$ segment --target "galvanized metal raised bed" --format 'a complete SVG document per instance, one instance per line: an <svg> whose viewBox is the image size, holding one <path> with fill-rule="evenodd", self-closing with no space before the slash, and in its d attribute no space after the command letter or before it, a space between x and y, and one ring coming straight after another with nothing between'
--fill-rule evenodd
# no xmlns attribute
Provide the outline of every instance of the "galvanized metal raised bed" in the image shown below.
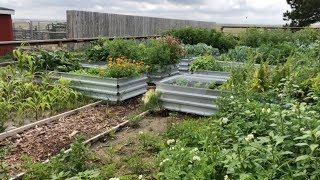
<svg viewBox="0 0 320 180"><path fill-rule="evenodd" d="M105 100L115 102L123 101L130 98L143 94L147 91L147 77L145 76L138 77L132 78L105 78L96 76L82 75L70 73L65 73L57 72L54 76L56 79L61 77L71 81L71 87L81 92L86 96L97 99Z"/></svg>
<svg viewBox="0 0 320 180"><path fill-rule="evenodd" d="M206 88L185 87L179 86L174 84L178 78L184 78L190 81L197 82L201 82L210 83L214 82L218 84L223 84L226 80L224 77L206 75L194 74L191 75L185 74L182 75L178 75L173 77L167 78L157 83L156 84L156 89L161 92L161 99L162 105L165 109L189 113L206 116L210 116L214 114L218 109L218 105L217 107L216 100L224 93L229 93L226 91L214 90Z"/></svg>
<svg viewBox="0 0 320 180"><path fill-rule="evenodd" d="M187 58L181 59L180 63L179 64L179 73L183 74L187 74L189 73L189 69L192 63L197 57L190 57L192 58Z"/></svg>
<svg viewBox="0 0 320 180"><path fill-rule="evenodd" d="M215 71L213 71L199 70L195 72L192 74L204 75L213 76L215 78L222 79L226 80L230 78L230 74L229 72Z"/></svg>
<svg viewBox="0 0 320 180"><path fill-rule="evenodd" d="M169 66L168 66L164 68L158 70L158 71L150 73L148 73L148 83L154 83L158 82L163 79L169 77L176 75L180 74L179 73L179 71L177 65L171 65Z"/></svg>

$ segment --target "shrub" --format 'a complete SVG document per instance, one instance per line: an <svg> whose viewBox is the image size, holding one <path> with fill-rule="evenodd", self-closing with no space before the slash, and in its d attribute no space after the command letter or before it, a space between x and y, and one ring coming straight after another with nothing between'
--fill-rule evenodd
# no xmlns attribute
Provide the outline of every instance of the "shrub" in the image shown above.
<svg viewBox="0 0 320 180"><path fill-rule="evenodd" d="M186 28L172 29L167 31L162 34L166 35L170 35L177 38L181 40L182 43L186 44L195 45L199 43L204 43L213 47L214 48L218 48L221 52L225 52L229 49L234 48L236 44L237 43L235 38L231 35L218 32L214 29L197 28L189 27L184 27Z"/></svg>
<svg viewBox="0 0 320 180"><path fill-rule="evenodd" d="M214 55L220 52L219 51L217 48L213 48L212 46L209 46L203 43L199 43L195 45L189 45L191 44L184 45L184 48L186 52L187 56L192 57L204 55L208 54L209 55Z"/></svg>
<svg viewBox="0 0 320 180"><path fill-rule="evenodd" d="M248 29L239 35L239 45L253 47L258 47L264 44L277 44L282 42L287 41L287 42L292 41L292 34L290 31L280 30L270 30L270 31L258 29L256 28L252 28Z"/></svg>
<svg viewBox="0 0 320 180"><path fill-rule="evenodd" d="M147 43L146 52L146 56L144 60L146 64L151 66L151 67L150 71L153 72L164 68L169 65L173 65L178 64L184 52L183 48L179 41L176 39L170 36L166 36L161 38L152 40L148 45Z"/></svg>
<svg viewBox="0 0 320 180"><path fill-rule="evenodd" d="M130 40L118 38L111 40L107 38L101 38L96 42L94 43L92 48L87 50L87 53L86 51L87 56L90 61L106 61L108 57L109 58L113 58L124 57L131 59L139 60L142 59L141 54L143 50L137 41L130 39Z"/></svg>
<svg viewBox="0 0 320 180"><path fill-rule="evenodd" d="M222 71L223 69L223 67L217 62L216 58L210 55L205 55L198 58L194 61L193 62L190 68L190 71L193 72L198 71L196 70L201 70L218 71Z"/></svg>

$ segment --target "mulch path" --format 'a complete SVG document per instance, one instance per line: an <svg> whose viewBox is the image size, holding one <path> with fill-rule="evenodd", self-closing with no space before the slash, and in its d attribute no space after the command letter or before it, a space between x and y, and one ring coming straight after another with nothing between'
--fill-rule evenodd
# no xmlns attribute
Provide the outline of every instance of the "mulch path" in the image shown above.
<svg viewBox="0 0 320 180"><path fill-rule="evenodd" d="M54 155L59 153L61 149L67 149L77 135L81 134L88 138L92 137L125 121L125 117L137 109L140 104L140 101L136 99L132 99L127 101L121 105L99 105L85 110L73 115L59 119L48 124L36 127L25 131L13 137L9 137L1 141L0 142L0 148L7 148L8 152L4 158L5 163L13 168L10 174L14 174L22 170L19 164L23 163L20 156L25 155L30 157L35 161L43 161Z"/></svg>

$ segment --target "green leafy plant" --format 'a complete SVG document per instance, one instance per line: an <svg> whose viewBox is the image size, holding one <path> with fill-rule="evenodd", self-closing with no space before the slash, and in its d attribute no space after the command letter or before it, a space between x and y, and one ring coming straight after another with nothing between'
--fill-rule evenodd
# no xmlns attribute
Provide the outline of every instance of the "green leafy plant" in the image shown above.
<svg viewBox="0 0 320 180"><path fill-rule="evenodd" d="M149 65L150 67L149 71L152 72L162 71L171 65L175 65L179 63L180 59L183 55L184 51L182 46L178 40L170 36L166 36L159 39L155 39L150 42L146 47L145 53L146 55L144 60L145 64Z"/></svg>
<svg viewBox="0 0 320 180"><path fill-rule="evenodd" d="M218 71L222 71L223 69L222 65L220 65L217 61L217 59L210 55L205 55L198 58L194 61L193 62L190 68L190 71L193 72L200 70Z"/></svg>

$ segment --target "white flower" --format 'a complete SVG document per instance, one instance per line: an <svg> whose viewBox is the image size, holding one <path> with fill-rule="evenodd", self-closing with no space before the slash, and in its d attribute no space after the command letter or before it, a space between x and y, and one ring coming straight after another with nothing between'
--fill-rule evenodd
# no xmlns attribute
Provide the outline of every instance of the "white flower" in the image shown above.
<svg viewBox="0 0 320 180"><path fill-rule="evenodd" d="M170 147L169 150L174 150L176 148L174 147Z"/></svg>
<svg viewBox="0 0 320 180"><path fill-rule="evenodd" d="M198 152L198 148L195 148L190 151L191 154L197 152Z"/></svg>
<svg viewBox="0 0 320 180"><path fill-rule="evenodd" d="M246 114L250 114L250 110L246 110L245 112Z"/></svg>
<svg viewBox="0 0 320 180"><path fill-rule="evenodd" d="M182 148L181 147L181 151L184 151L186 149Z"/></svg>
<svg viewBox="0 0 320 180"><path fill-rule="evenodd" d="M265 113L265 108L262 108L261 112L262 110L262 113Z"/></svg>
<svg viewBox="0 0 320 180"><path fill-rule="evenodd" d="M222 119L222 123L227 124L229 120L227 120L229 119L225 117L223 118Z"/></svg>
<svg viewBox="0 0 320 180"><path fill-rule="evenodd" d="M167 141L168 146L169 145L175 142L175 140L174 139L170 139L168 140Z"/></svg>
<svg viewBox="0 0 320 180"><path fill-rule="evenodd" d="M227 174L226 176L225 174L224 179L225 180L230 180Z"/></svg>
<svg viewBox="0 0 320 180"><path fill-rule="evenodd" d="M108 180L121 180L118 178L111 178Z"/></svg>
<svg viewBox="0 0 320 180"><path fill-rule="evenodd" d="M305 128L300 128L301 133L303 131L305 131Z"/></svg>
<svg viewBox="0 0 320 180"><path fill-rule="evenodd" d="M138 134L140 135L144 133L143 131L139 131Z"/></svg>
<svg viewBox="0 0 320 180"><path fill-rule="evenodd" d="M234 96L230 96L231 99L234 99Z"/></svg>
<svg viewBox="0 0 320 180"><path fill-rule="evenodd" d="M198 156L193 156L192 160L195 161L200 161L202 159Z"/></svg>
<svg viewBox="0 0 320 180"><path fill-rule="evenodd" d="M138 179L142 179L143 177L143 175L139 175Z"/></svg>
<svg viewBox="0 0 320 180"><path fill-rule="evenodd" d="M245 139L246 141L250 141L250 140L254 139L254 135L252 133L248 135L247 136Z"/></svg>
<svg viewBox="0 0 320 180"><path fill-rule="evenodd" d="M247 103L250 103L250 101L251 100L247 99Z"/></svg>
<svg viewBox="0 0 320 180"><path fill-rule="evenodd" d="M269 113L271 112L271 109L269 107L266 112Z"/></svg>
<svg viewBox="0 0 320 180"><path fill-rule="evenodd" d="M170 160L167 158L165 159L161 162L160 163L159 165L162 166L163 164L164 163Z"/></svg>

